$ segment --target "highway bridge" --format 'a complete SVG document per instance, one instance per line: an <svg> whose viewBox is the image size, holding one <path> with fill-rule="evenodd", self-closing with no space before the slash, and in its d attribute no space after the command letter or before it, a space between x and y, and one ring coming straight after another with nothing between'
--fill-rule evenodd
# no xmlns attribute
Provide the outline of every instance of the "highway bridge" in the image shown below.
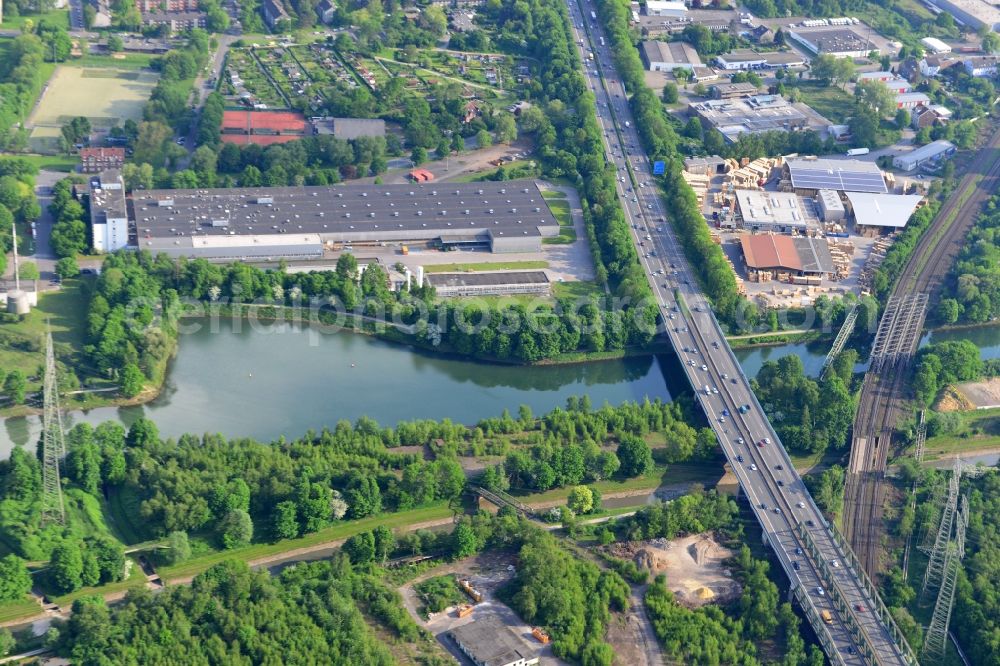
<svg viewBox="0 0 1000 666"><path fill-rule="evenodd" d="M790 580L792 589L833 664L870 664L891 665L916 664L916 659L844 541L815 505L755 396L687 262L667 218L658 189L651 176L651 166L641 146L622 81L614 69L610 41L590 14L599 10L592 0L568 0L574 38L580 46L587 82L595 93L606 158L618 175L618 191L643 266L657 300L667 333L727 458L762 527L765 537ZM830 623L821 620L822 611L830 613ZM588 50L594 54L594 60L583 57Z"/></svg>

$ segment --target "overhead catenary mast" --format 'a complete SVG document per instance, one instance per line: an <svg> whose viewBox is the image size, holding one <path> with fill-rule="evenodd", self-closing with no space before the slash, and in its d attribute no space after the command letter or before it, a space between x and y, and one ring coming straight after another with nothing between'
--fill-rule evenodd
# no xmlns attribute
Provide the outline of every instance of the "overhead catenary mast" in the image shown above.
<svg viewBox="0 0 1000 666"><path fill-rule="evenodd" d="M65 513L61 485L60 465L65 456L65 440L59 404L56 368L51 330L47 331L46 360L43 390L44 409L43 414L42 525L65 524Z"/></svg>

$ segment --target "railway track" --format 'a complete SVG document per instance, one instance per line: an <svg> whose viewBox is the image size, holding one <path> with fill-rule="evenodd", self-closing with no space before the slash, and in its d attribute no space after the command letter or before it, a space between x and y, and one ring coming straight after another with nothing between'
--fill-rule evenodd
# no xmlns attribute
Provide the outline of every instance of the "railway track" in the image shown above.
<svg viewBox="0 0 1000 666"><path fill-rule="evenodd" d="M899 358L868 372L865 378L854 423L851 455L845 490L844 533L869 576L875 576L879 571L885 491L884 474L896 426L909 408L911 393L908 355L916 351L919 335ZM921 238L889 297L899 299L925 294L931 304L942 285L976 217L989 197L1000 190L1000 130L995 130L987 144L975 157L968 171Z"/></svg>

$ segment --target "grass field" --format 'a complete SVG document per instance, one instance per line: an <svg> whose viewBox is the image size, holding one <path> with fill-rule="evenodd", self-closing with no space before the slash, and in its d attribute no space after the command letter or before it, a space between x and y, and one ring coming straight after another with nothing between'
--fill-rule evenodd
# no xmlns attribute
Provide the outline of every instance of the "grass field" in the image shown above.
<svg viewBox="0 0 1000 666"><path fill-rule="evenodd" d="M95 127L109 127L129 119L139 119L158 78L155 73L128 69L97 69L67 66L61 66L56 69L40 102L29 120L34 128L31 135L31 147L38 152L50 152L57 148L60 128L74 116L88 117Z"/></svg>
<svg viewBox="0 0 1000 666"><path fill-rule="evenodd" d="M925 445L925 458L934 459L940 456L960 452L968 452L986 449L1000 448L1000 409L985 409L964 412L960 412L961 424L955 433L927 438Z"/></svg>
<svg viewBox="0 0 1000 666"><path fill-rule="evenodd" d="M42 609L38 602L31 597L26 595L23 600L5 602L0 605L0 623L41 614Z"/></svg>
<svg viewBox="0 0 1000 666"><path fill-rule="evenodd" d="M61 290L42 294L37 307L21 321L14 323L0 323L0 365L7 370L19 369L30 376L35 374L39 366L44 363L44 337L47 321L51 328L58 356L65 362L78 363L83 343L83 333L86 329L86 316L87 300L84 281L73 279L66 282ZM38 386L29 383L29 390Z"/></svg>
<svg viewBox="0 0 1000 666"><path fill-rule="evenodd" d="M573 224L570 206L568 201L563 194L563 198L545 197L550 208L560 227L560 232L558 236L550 238L544 238L542 243L551 244L568 244L576 241L577 236Z"/></svg>
<svg viewBox="0 0 1000 666"><path fill-rule="evenodd" d="M790 85L801 93L801 101L832 122L837 123L846 122L847 118L852 114L854 106L854 98L848 93L839 87L835 86L826 86L814 81L800 81Z"/></svg>
<svg viewBox="0 0 1000 666"><path fill-rule="evenodd" d="M51 25L57 25L68 30L70 28L69 19L69 10L65 8L37 14L29 14L18 16L10 16L5 13L4 20L0 25L0 29L5 30L21 30L27 21L31 21L35 26L44 21Z"/></svg>
<svg viewBox="0 0 1000 666"><path fill-rule="evenodd" d="M515 270L544 269L548 267L548 262L539 260L539 261L490 262L474 263L462 263L431 265L425 266L425 272L430 273L455 272L490 271Z"/></svg>

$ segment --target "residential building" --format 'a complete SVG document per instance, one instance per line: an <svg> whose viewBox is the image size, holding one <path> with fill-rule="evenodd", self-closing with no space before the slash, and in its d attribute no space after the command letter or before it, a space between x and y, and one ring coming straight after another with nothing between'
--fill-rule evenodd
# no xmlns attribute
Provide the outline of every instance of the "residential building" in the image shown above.
<svg viewBox="0 0 1000 666"><path fill-rule="evenodd" d="M750 38L755 42L762 45L768 45L774 43L775 32L767 26L762 24L757 26L750 31Z"/></svg>
<svg viewBox="0 0 1000 666"><path fill-rule="evenodd" d="M322 23L328 24L333 20L336 10L336 6L333 0L321 0L316 6L316 13Z"/></svg>
<svg viewBox="0 0 1000 666"><path fill-rule="evenodd" d="M123 166L125 158L125 149L118 147L88 147L80 149L81 173L99 173L106 170L113 169L119 169Z"/></svg>
<svg viewBox="0 0 1000 666"><path fill-rule="evenodd" d="M135 0L135 6L140 13L171 12L186 12L199 10L199 0Z"/></svg>
<svg viewBox="0 0 1000 666"><path fill-rule="evenodd" d="M640 53L648 71L670 71L680 68L691 70L695 67L701 67L702 63L694 47L685 42L643 41L640 46Z"/></svg>
<svg viewBox="0 0 1000 666"><path fill-rule="evenodd" d="M998 72L998 62L1000 62L1000 58L991 55L989 56L977 56L966 58L963 62L966 71L970 76L979 77L991 78L996 76Z"/></svg>
<svg viewBox="0 0 1000 666"><path fill-rule="evenodd" d="M917 168L928 164L932 165L954 154L957 146L946 140L938 140L911 151L895 157L893 161L893 166L904 171L911 171Z"/></svg>
<svg viewBox="0 0 1000 666"><path fill-rule="evenodd" d="M206 24L206 13L199 11L184 12L155 12L142 14L142 21L144 26L167 26L172 33L183 32L195 28L204 28Z"/></svg>
<svg viewBox="0 0 1000 666"><path fill-rule="evenodd" d="M279 22L291 20L283 6L281 0L262 0L261 9L263 19L270 29L275 30L278 26Z"/></svg>
<svg viewBox="0 0 1000 666"><path fill-rule="evenodd" d="M944 106L938 105L930 105L928 106L919 106L912 110L911 115L911 124L914 129L920 129L924 127L931 127L937 124L945 122L951 118L952 112Z"/></svg>
<svg viewBox="0 0 1000 666"><path fill-rule="evenodd" d="M912 57L907 57L898 67L898 73L900 77L905 79L911 83L911 84L916 82L921 74L921 70L920 65L916 59Z"/></svg>

